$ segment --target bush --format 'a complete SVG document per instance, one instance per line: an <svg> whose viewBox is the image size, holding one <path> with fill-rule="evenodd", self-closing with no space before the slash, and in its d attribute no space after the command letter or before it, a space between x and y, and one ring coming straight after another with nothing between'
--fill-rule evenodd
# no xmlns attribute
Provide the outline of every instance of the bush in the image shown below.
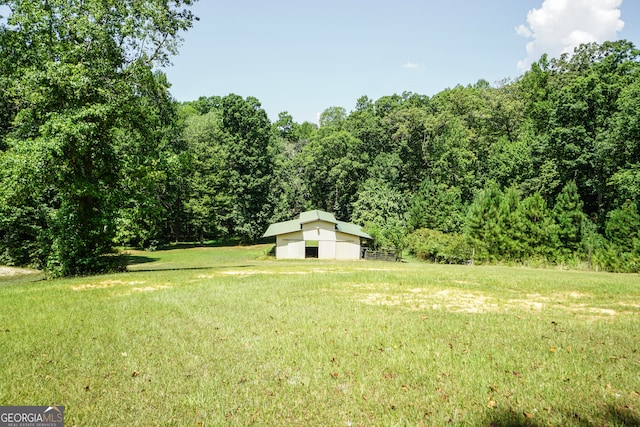
<svg viewBox="0 0 640 427"><path fill-rule="evenodd" d="M640 272L640 257L637 253L625 251L623 248L607 241L603 248L600 248L594 251L593 258L593 263L598 269L610 272L625 273L636 273Z"/></svg>
<svg viewBox="0 0 640 427"><path fill-rule="evenodd" d="M427 229L419 229L412 233L408 239L408 245L411 252L418 258L438 263L459 264L467 264L473 255L472 249L462 234L450 233L446 234L435 230Z"/></svg>

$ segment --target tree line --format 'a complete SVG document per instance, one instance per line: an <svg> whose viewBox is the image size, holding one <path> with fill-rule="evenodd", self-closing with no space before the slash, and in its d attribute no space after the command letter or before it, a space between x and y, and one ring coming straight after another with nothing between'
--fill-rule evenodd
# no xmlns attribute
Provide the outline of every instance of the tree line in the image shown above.
<svg viewBox="0 0 640 427"><path fill-rule="evenodd" d="M628 41L583 45L561 58L543 57L519 78L491 85L486 81L447 89L431 97L407 92L373 100L363 95L351 112L342 107L327 108L317 124L296 122L285 111L272 123L257 98L234 95L205 97L181 104L171 98L168 80L153 68L175 52L178 32L190 27L194 19L183 2L149 1L145 9L133 0L109 5L96 1L50 1L44 3L24 1L1 2L13 11L0 31L0 264L44 267L53 276L105 271L122 265L112 249L120 245L152 249L172 241L234 238L246 243L258 240L270 222L287 220L306 209L333 211L337 218L362 224L380 246L411 250L419 257L437 262L536 262L591 265L611 272L640 270L640 217L637 210L640 194L640 52Z"/></svg>
<svg viewBox="0 0 640 427"><path fill-rule="evenodd" d="M317 125L296 122L285 112L270 124L257 99L236 96L208 97L179 105L185 143L195 155L189 187L198 190L190 194L186 212L191 236L237 236L249 242L259 237L270 221L286 220L309 208L333 212L339 219L360 223L376 240L373 245L410 250L420 257L438 262L528 262L582 265L613 271L637 271L640 267L640 220L637 209L640 192L640 51L627 41L580 45L573 54L553 59L544 56L518 79L491 85L482 79L475 84L447 89L431 97L407 92L377 99L359 98L352 112L338 106L325 109ZM250 129L257 134L250 137L240 129ZM241 110L243 123L237 122Z"/></svg>

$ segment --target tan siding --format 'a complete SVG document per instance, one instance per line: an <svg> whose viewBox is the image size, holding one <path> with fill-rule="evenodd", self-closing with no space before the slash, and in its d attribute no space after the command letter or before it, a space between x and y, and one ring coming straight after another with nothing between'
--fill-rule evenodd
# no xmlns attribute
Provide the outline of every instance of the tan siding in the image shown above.
<svg viewBox="0 0 640 427"><path fill-rule="evenodd" d="M277 235L276 259L305 259L305 246L302 232Z"/></svg>
<svg viewBox="0 0 640 427"><path fill-rule="evenodd" d="M336 243L336 259L360 259L360 237L342 233L336 233L337 240Z"/></svg>
<svg viewBox="0 0 640 427"><path fill-rule="evenodd" d="M279 259L305 259L305 241L318 241L318 257L321 259L360 259L360 237L345 233L339 232L335 230L335 224L325 221L320 220L308 223L302 225L302 230L277 236L276 241L276 257Z"/></svg>
<svg viewBox="0 0 640 427"><path fill-rule="evenodd" d="M305 240L315 240L319 241L328 240L336 240L335 234L336 234L335 228L335 224L330 223L322 221L316 221L302 225Z"/></svg>

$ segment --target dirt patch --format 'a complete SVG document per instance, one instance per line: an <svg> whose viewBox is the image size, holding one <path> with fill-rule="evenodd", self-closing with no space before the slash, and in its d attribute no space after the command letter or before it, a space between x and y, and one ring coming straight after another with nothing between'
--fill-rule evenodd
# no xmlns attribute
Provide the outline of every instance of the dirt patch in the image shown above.
<svg viewBox="0 0 640 427"><path fill-rule="evenodd" d="M532 294L527 294L526 297L529 300L533 300L551 303L557 302L561 302L572 301L583 299L592 298L592 295L573 291L571 292L557 292L552 294L548 296L544 296L540 294L536 293Z"/></svg>
<svg viewBox="0 0 640 427"><path fill-rule="evenodd" d="M112 288L118 286L133 286L145 284L147 282L141 281L130 281L110 280L100 282L91 284L84 284L77 286L73 286L71 290L78 291L92 290L99 289L103 289Z"/></svg>
<svg viewBox="0 0 640 427"><path fill-rule="evenodd" d="M465 285L480 286L480 283L463 280L457 280L453 281L453 283L461 285Z"/></svg>
<svg viewBox="0 0 640 427"><path fill-rule="evenodd" d="M169 286L163 285L159 285L157 286L153 286L139 287L135 287L131 289L131 291L140 292L150 292L159 290L164 289L168 289L171 287Z"/></svg>
<svg viewBox="0 0 640 427"><path fill-rule="evenodd" d="M196 276L197 279L212 279L216 278L220 276L233 276L246 277L250 276L263 274L268 275L305 275L312 274L309 272L300 271L280 272L265 271L253 270L230 270L226 271L222 271L217 273L204 275L204 274Z"/></svg>
<svg viewBox="0 0 640 427"><path fill-rule="evenodd" d="M360 271L364 271L383 272L389 272L404 271L404 270L397 268L391 267L387 268L374 267L370 268L356 268L353 270Z"/></svg>
<svg viewBox="0 0 640 427"><path fill-rule="evenodd" d="M0 277L12 277L28 275L35 274L39 272L34 270L18 268L2 266L0 266Z"/></svg>
<svg viewBox="0 0 640 427"><path fill-rule="evenodd" d="M444 310L453 312L476 313L487 313L517 311L530 311L539 312L546 309L567 311L592 318L609 318L620 314L614 309L594 307L579 301L590 297L590 295L576 292L557 293L550 296L545 296L538 294L528 294L522 299L503 299L492 296L479 291L465 291L454 289L432 289L418 288L410 289L404 292L390 292L388 288L376 288L376 292L364 285L351 284L355 287L372 291L359 300L365 304L376 305L400 306L412 310ZM621 307L629 305L621 302Z"/></svg>
<svg viewBox="0 0 640 427"><path fill-rule="evenodd" d="M482 313L499 311L500 307L494 299L486 295L479 292L466 292L448 289L433 291L420 288L411 289L406 293L397 294L375 293L369 294L360 301L368 304L377 305L402 305L414 310L436 309L444 309L448 311L474 313Z"/></svg>
<svg viewBox="0 0 640 427"><path fill-rule="evenodd" d="M320 269L312 269L308 271L281 271L259 270L227 270L221 271L211 274L202 274L195 277L198 279L213 279L222 276L226 276L247 277L257 275L290 275L301 276L313 274L342 273L349 273L349 271Z"/></svg>
<svg viewBox="0 0 640 427"><path fill-rule="evenodd" d="M623 302L618 305L620 305L625 307L636 308L640 308L640 303L635 303Z"/></svg>
<svg viewBox="0 0 640 427"><path fill-rule="evenodd" d="M237 271L223 271L217 274L221 275L242 276L250 276L260 274L265 274L265 272L264 271L244 270L241 270Z"/></svg>

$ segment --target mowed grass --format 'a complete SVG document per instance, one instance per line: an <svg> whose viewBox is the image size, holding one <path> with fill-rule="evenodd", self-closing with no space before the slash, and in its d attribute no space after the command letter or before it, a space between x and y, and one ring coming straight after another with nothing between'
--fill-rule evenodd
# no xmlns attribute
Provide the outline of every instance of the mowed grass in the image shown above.
<svg viewBox="0 0 640 427"><path fill-rule="evenodd" d="M130 273L52 281L26 282L24 278L0 281L0 405L65 405L66 426L159 426L280 425L365 426L423 425L548 426L640 426L640 275L630 275L483 266L448 266L417 263L306 261L276 261L265 256L270 246L197 248L132 253Z"/></svg>

